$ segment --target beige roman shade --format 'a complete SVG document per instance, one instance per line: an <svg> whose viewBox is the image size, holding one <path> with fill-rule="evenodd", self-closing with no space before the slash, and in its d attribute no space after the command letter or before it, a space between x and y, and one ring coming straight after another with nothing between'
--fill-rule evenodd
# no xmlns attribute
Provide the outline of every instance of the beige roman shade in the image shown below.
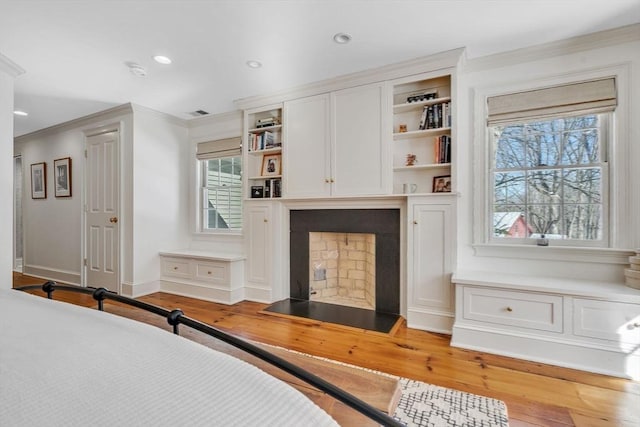
<svg viewBox="0 0 640 427"><path fill-rule="evenodd" d="M490 97L487 99L488 113L488 124L493 125L501 123L538 119L542 119L552 116L568 113L575 113L586 114L613 111L617 104L615 77L564 85Z"/></svg>
<svg viewBox="0 0 640 427"><path fill-rule="evenodd" d="M197 148L196 156L198 160L205 160L217 158L239 156L241 153L241 137L234 137L225 139L204 142L198 143Z"/></svg>

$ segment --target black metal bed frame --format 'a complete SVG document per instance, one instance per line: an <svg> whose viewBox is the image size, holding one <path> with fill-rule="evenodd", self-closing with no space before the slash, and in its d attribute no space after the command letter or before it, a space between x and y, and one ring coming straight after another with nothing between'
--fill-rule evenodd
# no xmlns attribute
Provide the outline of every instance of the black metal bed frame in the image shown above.
<svg viewBox="0 0 640 427"><path fill-rule="evenodd" d="M167 322L173 327L173 333L179 336L179 325L182 324L231 345L275 366L340 401L374 421L384 426L399 427L404 424L353 395L290 362L259 347L204 323L185 316L182 310L176 309L170 311L164 308L113 293L104 288L94 288L60 284L52 281L48 281L41 285L27 285L16 289L22 291L40 289L46 293L48 299L53 299L53 292L58 290L89 294L98 302L98 310L104 311L104 300L112 300L150 312L166 318Z"/></svg>

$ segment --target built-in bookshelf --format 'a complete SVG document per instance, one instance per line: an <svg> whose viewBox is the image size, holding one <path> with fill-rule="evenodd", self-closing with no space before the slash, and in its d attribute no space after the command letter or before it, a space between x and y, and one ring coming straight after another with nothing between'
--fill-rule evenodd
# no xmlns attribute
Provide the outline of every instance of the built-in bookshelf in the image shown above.
<svg viewBox="0 0 640 427"><path fill-rule="evenodd" d="M282 106L276 106L268 109L248 112L246 118L247 131L245 144L246 160L245 172L247 176L247 187L246 194L248 198L277 198L282 196L282 135Z"/></svg>
<svg viewBox="0 0 640 427"><path fill-rule="evenodd" d="M451 75L429 77L422 78L413 76L395 81L393 87L393 168L394 174L393 193L401 193L407 188L415 189L416 194L434 193L435 182L442 178L446 182L445 193L451 191L452 138ZM444 192L440 188L437 192Z"/></svg>

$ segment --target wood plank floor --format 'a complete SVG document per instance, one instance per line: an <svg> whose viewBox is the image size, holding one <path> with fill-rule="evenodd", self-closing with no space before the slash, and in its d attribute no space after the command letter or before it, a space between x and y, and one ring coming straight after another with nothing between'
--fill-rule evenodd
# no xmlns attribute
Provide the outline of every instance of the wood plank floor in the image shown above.
<svg viewBox="0 0 640 427"><path fill-rule="evenodd" d="M510 426L594 426L640 426L640 382L563 368L451 347L449 336L411 329L402 324L392 336L342 327L320 322L300 321L260 313L267 304L244 302L229 306L163 293L156 293L139 299L171 309L180 308L187 315L241 337L302 352L451 388L503 400L508 406ZM89 306L96 306L90 298L69 297L61 292L55 298ZM39 283L43 280L14 273L14 286Z"/></svg>

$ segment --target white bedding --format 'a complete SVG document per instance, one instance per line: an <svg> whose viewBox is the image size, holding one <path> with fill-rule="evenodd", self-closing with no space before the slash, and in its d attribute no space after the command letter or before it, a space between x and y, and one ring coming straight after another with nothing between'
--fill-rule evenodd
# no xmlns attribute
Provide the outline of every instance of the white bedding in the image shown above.
<svg viewBox="0 0 640 427"><path fill-rule="evenodd" d="M0 426L281 426L336 426L335 421L298 391L249 364L158 328L106 313L38 297L13 290L0 290Z"/></svg>

